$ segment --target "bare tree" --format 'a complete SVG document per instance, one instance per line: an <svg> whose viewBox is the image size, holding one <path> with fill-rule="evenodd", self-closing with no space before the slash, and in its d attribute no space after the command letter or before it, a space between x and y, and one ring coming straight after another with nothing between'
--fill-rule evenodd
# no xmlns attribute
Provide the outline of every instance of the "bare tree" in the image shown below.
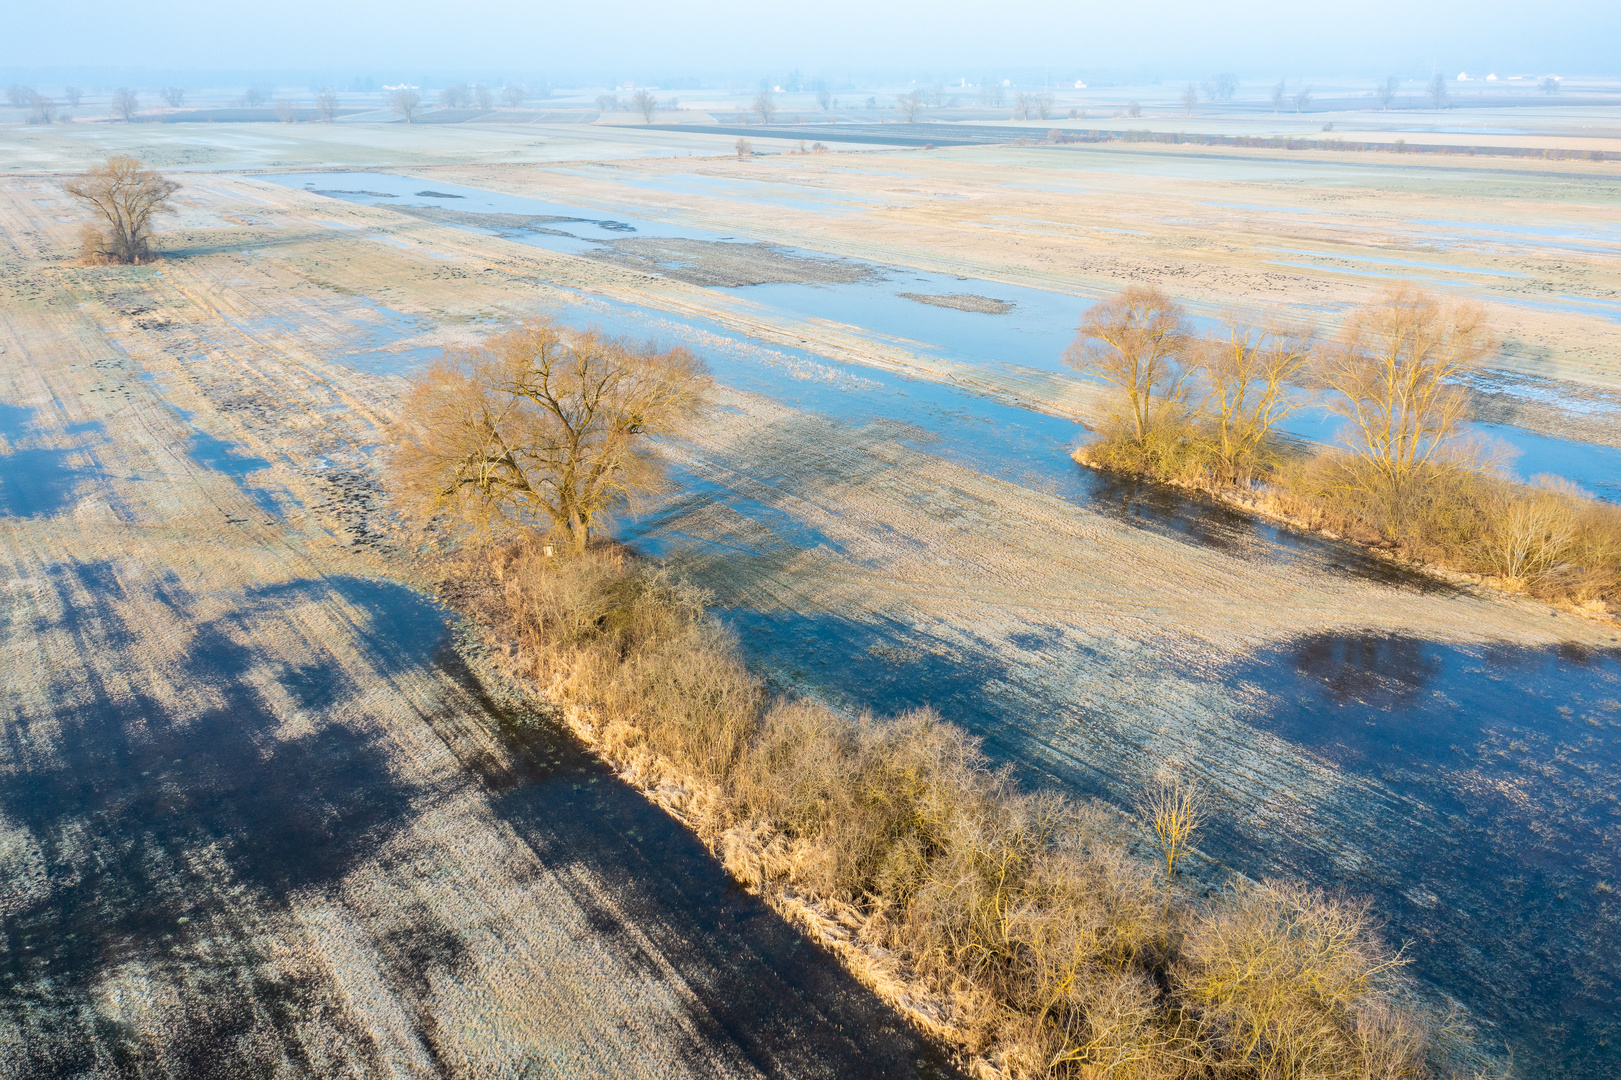
<svg viewBox="0 0 1621 1080"><path fill-rule="evenodd" d="M1296 114L1300 113L1311 100L1313 87L1309 86L1305 86L1298 89L1292 97Z"/></svg>
<svg viewBox="0 0 1621 1080"><path fill-rule="evenodd" d="M1394 76L1390 76L1377 87L1375 93L1382 110L1389 110L1399 90L1399 80Z"/></svg>
<svg viewBox="0 0 1621 1080"><path fill-rule="evenodd" d="M1411 285L1392 287L1379 301L1356 310L1345 324L1337 344L1326 352L1320 370L1321 381L1334 393L1327 407L1350 422L1347 445L1376 490L1397 496L1429 466L1447 461L1448 441L1457 435L1468 414L1467 401L1455 380L1472 370L1493 345L1481 305L1472 302L1444 301Z"/></svg>
<svg viewBox="0 0 1621 1080"><path fill-rule="evenodd" d="M1026 120L1031 118L1035 110L1035 94L1027 92L1019 91L1014 94L1013 119L1018 120Z"/></svg>
<svg viewBox="0 0 1621 1080"><path fill-rule="evenodd" d="M1197 87L1192 83L1188 83L1181 96L1181 100L1187 115L1191 117L1198 103L1199 97Z"/></svg>
<svg viewBox="0 0 1621 1080"><path fill-rule="evenodd" d="M22 108L26 107L34 95L33 89L18 83L8 85L6 93L8 102L15 108Z"/></svg>
<svg viewBox="0 0 1621 1080"><path fill-rule="evenodd" d="M494 95L483 83L475 83L472 89L472 95L473 101L481 111L490 111L493 107Z"/></svg>
<svg viewBox="0 0 1621 1080"><path fill-rule="evenodd" d="M465 84L455 84L442 89L438 96L438 102L441 107L453 109L466 108L471 101L471 89Z"/></svg>
<svg viewBox="0 0 1621 1080"><path fill-rule="evenodd" d="M421 96L413 90L405 88L394 90L391 96L390 105L393 112L400 116L408 123L412 123L415 114L421 102Z"/></svg>
<svg viewBox="0 0 1621 1080"><path fill-rule="evenodd" d="M1128 102L1126 109L1127 115L1132 118L1140 118L1142 114L1142 109L1139 102L1133 100Z"/></svg>
<svg viewBox="0 0 1621 1080"><path fill-rule="evenodd" d="M120 263L145 262L151 255L152 220L156 214L174 212L168 198L181 186L154 171L144 170L138 160L128 156L113 156L87 174L69 179L63 185L63 190L97 215L97 222L85 230L84 253L93 260Z"/></svg>
<svg viewBox="0 0 1621 1080"><path fill-rule="evenodd" d="M1227 73L1220 73L1205 81L1204 86L1205 92L1211 101L1230 101L1234 96L1239 84L1238 78L1235 74Z"/></svg>
<svg viewBox="0 0 1621 1080"><path fill-rule="evenodd" d="M35 93L29 103L31 111L30 116L30 123L39 124L49 124L53 122L56 108L55 103L51 98Z"/></svg>
<svg viewBox="0 0 1621 1080"><path fill-rule="evenodd" d="M178 109L183 105L186 92L185 88L174 86L162 88L160 95L169 107Z"/></svg>
<svg viewBox="0 0 1621 1080"><path fill-rule="evenodd" d="M317 95L315 101L318 116L321 121L327 123L333 122L339 108L339 102L335 91L331 88L324 88Z"/></svg>
<svg viewBox="0 0 1621 1080"><path fill-rule="evenodd" d="M297 103L288 99L278 99L273 104L274 113L278 121L284 123L292 123L296 121L297 115Z"/></svg>
<svg viewBox="0 0 1621 1080"><path fill-rule="evenodd" d="M80 104L82 97L81 91L76 86L66 86L63 90L63 97L70 108L77 108Z"/></svg>
<svg viewBox="0 0 1621 1080"><path fill-rule="evenodd" d="M1433 107L1438 110L1445 106L1448 96L1448 88L1445 78L1439 72L1433 75L1428 85L1428 93L1431 99Z"/></svg>
<svg viewBox="0 0 1621 1080"><path fill-rule="evenodd" d="M1287 84L1286 79L1278 82L1271 91L1271 102L1273 105L1275 115L1281 111L1281 107L1287 95Z"/></svg>
<svg viewBox="0 0 1621 1080"><path fill-rule="evenodd" d="M134 90L127 88L119 88L114 91L110 101L110 107L113 114L126 122L132 122L139 108L138 96Z"/></svg>
<svg viewBox="0 0 1621 1080"><path fill-rule="evenodd" d="M650 124L659 106L657 99L646 87L636 90L631 100L632 110L642 116L644 123Z"/></svg>
<svg viewBox="0 0 1621 1080"><path fill-rule="evenodd" d="M1055 101L1054 95L1047 93L1035 95L1034 104L1036 118L1045 120L1050 117Z"/></svg>
<svg viewBox="0 0 1621 1080"><path fill-rule="evenodd" d="M599 113L606 113L620 110L621 104L616 94L610 94L597 95L594 103Z"/></svg>
<svg viewBox="0 0 1621 1080"><path fill-rule="evenodd" d="M1205 340L1198 365L1206 384L1206 397L1201 410L1208 419L1216 457L1215 466L1225 481L1234 482L1253 474L1271 433L1297 406L1288 393L1292 382L1312 359L1313 335L1309 329L1261 322L1236 312L1227 312L1225 335Z"/></svg>
<svg viewBox="0 0 1621 1080"><path fill-rule="evenodd" d="M516 109L523 105L527 96L526 88L520 83L508 82L501 88L501 99L507 107Z"/></svg>
<svg viewBox="0 0 1621 1080"><path fill-rule="evenodd" d="M1123 406L1117 419L1124 423L1133 442L1140 447L1167 419L1180 418L1186 407L1188 371L1177 362L1191 336L1181 308L1158 288L1133 284L1115 297L1097 304L1085 311L1075 339L1064 355L1064 362L1081 373L1104 380L1119 390Z"/></svg>
<svg viewBox="0 0 1621 1080"><path fill-rule="evenodd" d="M915 123L925 107L924 96L915 89L907 94L896 96L896 107L902 119L908 123Z"/></svg>
<svg viewBox="0 0 1621 1080"><path fill-rule="evenodd" d="M768 89L762 88L756 94L753 100L752 109L760 118L761 123L770 123L776 112L776 101L774 93Z"/></svg>
<svg viewBox="0 0 1621 1080"><path fill-rule="evenodd" d="M449 353L417 378L403 405L391 465L394 484L405 505L427 518L444 516L484 534L541 525L582 552L605 514L624 501L654 488L662 478L662 464L648 449L649 438L678 432L696 415L712 382L702 361L684 348L660 351L603 336L598 330L569 334L545 320L528 320L472 349Z"/></svg>
<svg viewBox="0 0 1621 1080"><path fill-rule="evenodd" d="M259 107L266 101L268 94L263 88L256 86L248 86L244 91L240 99L243 106L251 108Z"/></svg>
<svg viewBox="0 0 1621 1080"><path fill-rule="evenodd" d="M752 145L746 138L738 138L733 146L737 156L740 160L749 158L753 152Z"/></svg>
<svg viewBox="0 0 1621 1080"><path fill-rule="evenodd" d="M824 111L829 111L831 100L831 95L829 90L824 87L816 90L816 99L820 108Z"/></svg>
<svg viewBox="0 0 1621 1080"><path fill-rule="evenodd" d="M1538 84L1540 89L1547 94L1552 94L1560 91L1560 80L1554 76L1549 76L1542 79Z"/></svg>
<svg viewBox="0 0 1621 1080"><path fill-rule="evenodd" d="M1489 570L1511 588L1522 588L1569 571L1567 557L1576 544L1580 533L1580 512L1586 499L1575 491L1540 485L1528 488L1507 484L1495 485L1489 494L1488 527L1477 544Z"/></svg>
<svg viewBox="0 0 1621 1080"><path fill-rule="evenodd" d="M996 108L1003 107L1005 99L1004 88L999 84L992 82L981 87L978 94L978 101L980 105Z"/></svg>
<svg viewBox="0 0 1621 1080"><path fill-rule="evenodd" d="M1149 820L1167 870L1167 883L1174 881L1178 865L1191 845L1192 836L1204 824L1205 814L1201 793L1193 781L1177 777L1156 780L1140 798L1140 809Z"/></svg>

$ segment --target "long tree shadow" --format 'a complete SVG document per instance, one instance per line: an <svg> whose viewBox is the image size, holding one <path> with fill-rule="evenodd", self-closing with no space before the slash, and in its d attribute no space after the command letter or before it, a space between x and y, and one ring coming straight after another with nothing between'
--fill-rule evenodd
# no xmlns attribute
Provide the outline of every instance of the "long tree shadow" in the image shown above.
<svg viewBox="0 0 1621 1080"><path fill-rule="evenodd" d="M294 1029L321 994L307 977L287 979L266 964L264 929L296 891L332 886L412 818L412 795L372 733L329 722L294 738L279 730L285 720L242 677L268 657L240 641L242 627L283 615L293 603L325 600L332 587L316 582L257 599L226 618L200 624L179 662L162 672L129 672L125 662L142 647L142 630L123 621L125 593L109 566L90 564L57 570L59 593L69 602L59 626L74 638L86 667L53 678L45 701L25 703L5 730L10 772L0 790L0 816L36 842L46 879L0 917L0 1007L28 1038L26 1076L77 1076L106 1058L133 1072L159 1052L96 1008L97 989L120 969L138 969L175 988L187 1017L160 1049L165 1068L202 1076L229 1062L249 1070L271 1067L278 1058L314 1068ZM356 691L344 669L326 657L295 673L309 695L336 701ZM340 581L347 600L384 616L405 610L386 586ZM219 703L190 715L177 715L162 685L211 691ZM442 635L442 618L421 604L404 639ZM188 607L183 589L159 589L172 608ZM129 673L133 690L113 689Z"/></svg>
<svg viewBox="0 0 1621 1080"><path fill-rule="evenodd" d="M1398 634L1312 634L1245 659L1224 676L1229 685L1260 689L1245 720L1345 772L1372 779L1383 805L1300 806L1287 836L1257 833L1246 815L1222 815L1203 848L1253 873L1275 867L1373 899L1394 941L1410 940L1414 970L1498 1025L1494 1038L1514 1044L1517 1076L1594 1078L1621 1075L1621 947L1612 930L1621 911L1611 884L1621 877L1617 845L1621 804L1621 652L1577 648L1459 647ZM1321 831L1353 830L1374 863L1347 861L1302 841ZM1270 853L1259 867L1254 852Z"/></svg>
<svg viewBox="0 0 1621 1080"><path fill-rule="evenodd" d="M350 611L368 667L382 676L438 668L450 675L445 706L430 722L484 786L493 809L535 853L622 961L662 982L672 967L692 993L690 1026L664 1024L660 1039L681 1040L697 1071L710 1072L717 1058L777 1076L916 1076L949 1072L942 1054L761 902L741 892L693 836L551 726L517 722L492 702L446 642L445 615L422 596L400 586L343 577L251 589L236 610L197 625L181 656L138 671L150 632L128 614L154 601L184 618L196 601L173 577L159 577L139 594L107 564L84 564L53 570L63 613L32 629L69 635L85 668L49 677L44 700L23 700L3 727L0 827L36 846L41 874L13 891L0 882L0 1027L22 1034L22 1049L0 1059L29 1077L72 1077L107 1068L126 1075L321 1075L334 1062L310 1057L311 1029L344 1046L353 1068L372 1073L385 1068L320 965L287 966L275 958L286 946L292 900L338 887L444 793L403 781L390 747L371 730L334 718L368 692L330 654L288 655L269 642L310 603ZM464 976L470 949L457 929L414 900L395 898L372 944L387 988L412 1017L418 1046L429 1060L441 1060L438 1032L453 1022L433 989ZM106 1004L128 977L167 1002L161 1037ZM470 751L493 726L511 748L505 757ZM286 699L273 705L246 675L270 671ZM207 708L175 707L188 693L213 696ZM309 713L294 736L287 721Z"/></svg>
<svg viewBox="0 0 1621 1080"><path fill-rule="evenodd" d="M760 900L742 891L691 832L626 784L544 715L514 713L492 702L458 654L444 648L438 661L485 714L495 717L511 760L499 764L474 752L462 760L484 779L496 812L520 835L588 916L594 933L614 941L618 952L651 976L665 963L673 965L697 996L689 1017L702 1040L685 1042L684 1050L698 1068L719 1051L770 1076L930 1077L960 1075L941 1048L922 1036L857 981L829 951L808 940ZM434 721L453 750L462 744L454 711Z"/></svg>

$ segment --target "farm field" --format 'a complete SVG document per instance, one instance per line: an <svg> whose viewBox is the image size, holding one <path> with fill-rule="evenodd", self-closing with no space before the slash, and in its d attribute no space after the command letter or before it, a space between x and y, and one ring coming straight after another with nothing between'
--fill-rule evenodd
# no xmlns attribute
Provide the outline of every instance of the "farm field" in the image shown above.
<svg viewBox="0 0 1621 1080"><path fill-rule="evenodd" d="M720 380L716 407L690 439L660 447L679 483L616 533L712 591L750 658L777 686L881 711L932 703L1031 783L1124 806L1166 764L1196 774L1218 797L1197 874L1286 874L1369 898L1434 999L1457 999L1522 1076L1607 1076L1615 1072L1621 961L1612 933L1621 799L1621 645L1615 624L1395 567L1343 545L1258 523L1199 499L1105 482L1069 461L1069 448L1100 415L1099 391L1057 362L1082 309L1127 282L1157 283L1206 320L1234 305L1264 305L1332 327L1389 280L1406 279L1484 302L1504 347L1469 390L1481 430L1515 448L1519 471L1563 474L1604 498L1621 499L1621 166L1614 162L1144 144L1001 146L733 156L728 137L598 126L514 129L265 134L263 124L5 133L25 151L0 180L0 538L7 566L0 853L5 954L0 1072L62 1075L136 1057L166 1068L224 1048L268 1069L478 1067L613 1075L917 1073L945 1067L934 1050L778 917L733 888L698 843L557 732L503 736L529 704L482 667L415 567L382 485L380 450L409 375L439 353L530 314L695 348ZM152 266L82 267L60 174L112 150L139 153L184 183Z"/></svg>

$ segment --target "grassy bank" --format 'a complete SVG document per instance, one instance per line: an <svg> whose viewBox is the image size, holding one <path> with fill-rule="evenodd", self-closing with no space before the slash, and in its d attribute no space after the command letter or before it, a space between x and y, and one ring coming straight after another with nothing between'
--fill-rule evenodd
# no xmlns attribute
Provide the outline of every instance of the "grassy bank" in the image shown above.
<svg viewBox="0 0 1621 1080"><path fill-rule="evenodd" d="M729 633L706 613L704 597L655 566L607 545L564 559L527 540L458 555L447 566L446 594L488 633L507 666L559 704L572 728L623 775L693 828L735 877L802 925L915 1023L956 1047L977 1074L1025 1077L1435 1077L1459 1075L1468 1049L1458 1032L1414 1004L1414 990L1362 904L1286 882L1237 882L1214 896L1197 896L1120 845L1117 819L1103 809L1024 788L982 756L976 740L928 710L887 718L845 715L811 701L774 699L743 664Z"/></svg>

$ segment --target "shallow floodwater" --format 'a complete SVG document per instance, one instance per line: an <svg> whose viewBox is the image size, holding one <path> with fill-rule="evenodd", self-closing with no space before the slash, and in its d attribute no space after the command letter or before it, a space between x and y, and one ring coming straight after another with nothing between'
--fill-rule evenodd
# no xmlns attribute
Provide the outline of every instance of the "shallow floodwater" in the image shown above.
<svg viewBox="0 0 1621 1080"><path fill-rule="evenodd" d="M713 289L729 300L803 318L834 321L876 342L917 353L977 365L1005 363L1050 372L1068 372L1061 359L1082 313L1096 298L849 259L840 262L869 270L864 280L839 283L769 283ZM430 206L478 214L527 215L534 219L534 229L493 226L478 230L552 250L574 253L602 251L607 242L632 238L665 238L743 244L747 239L600 209L584 208L393 175L369 173L320 173L271 176L277 182L365 205ZM1621 453L1610 447L1540 435L1505 425L1479 425L1481 431L1511 445L1519 456L1513 467L1524 477L1546 472L1569 480L1602 497L1621 500ZM1308 438L1330 441L1339 424L1323 410L1306 407L1286 420L1284 429ZM1004 314L990 314L922 303L903 294L938 296L966 294L1012 305ZM1301 251L1294 254L1502 276L1507 271L1462 268L1404 260ZM1395 273L1323 266L1313 262L1310 267L1385 278ZM1569 299L1573 309L1609 313L1603 302ZM736 197L758 199L758 185L741 182ZM784 248L785 254L826 258L817 253ZM1195 318L1199 330L1213 329L1213 320Z"/></svg>

